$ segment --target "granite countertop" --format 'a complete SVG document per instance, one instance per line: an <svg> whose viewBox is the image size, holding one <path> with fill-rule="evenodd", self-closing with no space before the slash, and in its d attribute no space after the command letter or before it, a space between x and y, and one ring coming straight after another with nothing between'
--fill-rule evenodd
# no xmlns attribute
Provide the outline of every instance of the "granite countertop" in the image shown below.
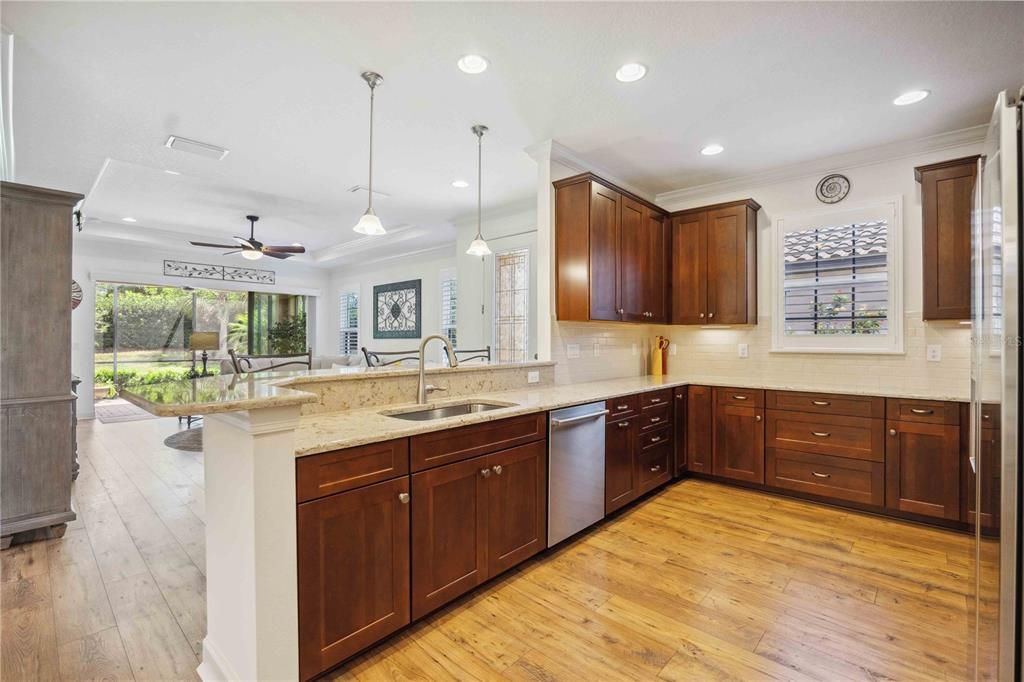
<svg viewBox="0 0 1024 682"><path fill-rule="evenodd" d="M643 376L478 394L421 405L413 403L365 408L334 413L302 416L296 437L296 457L505 418L518 415L552 410L656 389L690 385L728 386L782 390L938 400L965 401L968 397L859 389L823 388L819 385L769 383L702 376ZM469 401L508 403L512 405L488 411L420 422L402 420L385 414L461 403Z"/></svg>

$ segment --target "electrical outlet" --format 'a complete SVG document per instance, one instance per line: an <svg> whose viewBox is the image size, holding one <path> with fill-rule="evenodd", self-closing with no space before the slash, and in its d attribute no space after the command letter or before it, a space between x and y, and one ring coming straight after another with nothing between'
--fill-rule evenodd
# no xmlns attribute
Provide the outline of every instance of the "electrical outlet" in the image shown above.
<svg viewBox="0 0 1024 682"><path fill-rule="evenodd" d="M739 358L747 358L749 355L748 348L748 344L744 343L740 343L737 347L737 353Z"/></svg>
<svg viewBox="0 0 1024 682"><path fill-rule="evenodd" d="M634 356L638 355L638 346L635 342L631 346L631 354Z"/></svg>
<svg viewBox="0 0 1024 682"><path fill-rule="evenodd" d="M567 359L578 359L580 356L580 346L577 344L567 344L566 349Z"/></svg>
<svg viewBox="0 0 1024 682"><path fill-rule="evenodd" d="M539 383L540 379L539 375L539 371L529 371L527 375L527 381L531 384L535 383Z"/></svg>
<svg viewBox="0 0 1024 682"><path fill-rule="evenodd" d="M678 347L676 343L671 343L669 347L669 354L673 356L677 355Z"/></svg>
<svg viewBox="0 0 1024 682"><path fill-rule="evenodd" d="M926 357L929 362L939 362L942 358L942 346L938 344L928 344L926 351Z"/></svg>

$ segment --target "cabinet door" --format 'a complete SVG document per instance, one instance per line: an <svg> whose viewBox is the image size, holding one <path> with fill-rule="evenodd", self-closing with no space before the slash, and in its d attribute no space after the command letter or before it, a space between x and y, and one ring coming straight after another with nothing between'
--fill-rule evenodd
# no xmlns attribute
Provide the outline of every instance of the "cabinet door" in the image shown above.
<svg viewBox="0 0 1024 682"><path fill-rule="evenodd" d="M714 407L715 422L713 450L714 474L726 478L762 484L764 483L764 430L763 409L718 402Z"/></svg>
<svg viewBox="0 0 1024 682"><path fill-rule="evenodd" d="M687 387L679 387L673 390L674 408L674 421L675 437L674 442L675 474L678 475L687 470L686 431L688 414L687 405Z"/></svg>
<svg viewBox="0 0 1024 682"><path fill-rule="evenodd" d="M591 182L590 232L590 318L596 320L620 320L619 282L620 214L621 195L595 182Z"/></svg>
<svg viewBox="0 0 1024 682"><path fill-rule="evenodd" d="M702 324L706 322L707 302L707 212L680 215L673 219L671 231L671 280L670 284L671 324Z"/></svg>
<svg viewBox="0 0 1024 682"><path fill-rule="evenodd" d="M921 173L923 274L923 316L924 320L945 319L969 319L971 312L971 224L972 202L976 171L976 161L973 157L960 164Z"/></svg>
<svg viewBox="0 0 1024 682"><path fill-rule="evenodd" d="M619 284L621 319L625 321L648 321L648 316L644 314L647 310L646 292L647 275L644 271L647 253L646 224L647 209L639 203L624 196L620 202Z"/></svg>
<svg viewBox="0 0 1024 682"><path fill-rule="evenodd" d="M409 476L403 477L301 504L297 508L298 577L300 669L301 679L308 679L365 648L410 622L409 505L405 496L409 491Z"/></svg>
<svg viewBox="0 0 1024 682"><path fill-rule="evenodd" d="M687 386L686 453L687 470L695 472L712 474L712 462L713 440L712 433L713 417L712 388L704 386Z"/></svg>
<svg viewBox="0 0 1024 682"><path fill-rule="evenodd" d="M743 324L748 322L748 243L747 206L739 205L712 210L707 213L707 320L713 324Z"/></svg>
<svg viewBox="0 0 1024 682"><path fill-rule="evenodd" d="M667 291L668 287L668 262L670 250L666 218L663 214L645 208L644 250L642 267L645 279L644 292L644 310L648 313L646 321L661 324L668 323Z"/></svg>
<svg viewBox="0 0 1024 682"><path fill-rule="evenodd" d="M606 514L618 509L636 498L638 494L636 436L637 430L635 417L606 424L605 442L605 510Z"/></svg>
<svg viewBox="0 0 1024 682"><path fill-rule="evenodd" d="M441 606L483 582L487 576L487 478L491 474L484 456L412 474L412 617L416 619Z"/></svg>
<svg viewBox="0 0 1024 682"><path fill-rule="evenodd" d="M888 509L948 519L958 519L960 514L959 485L960 473L959 426L911 422L889 421L886 454L886 502Z"/></svg>
<svg viewBox="0 0 1024 682"><path fill-rule="evenodd" d="M492 472L487 482L488 492L488 577L494 577L540 551L546 547L546 495L547 489L546 442L541 441L499 452L489 456L487 462Z"/></svg>

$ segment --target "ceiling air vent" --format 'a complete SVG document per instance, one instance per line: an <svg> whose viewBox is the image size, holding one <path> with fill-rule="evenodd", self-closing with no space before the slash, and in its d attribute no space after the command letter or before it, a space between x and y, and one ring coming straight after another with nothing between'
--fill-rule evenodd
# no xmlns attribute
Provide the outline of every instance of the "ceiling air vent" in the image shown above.
<svg viewBox="0 0 1024 682"><path fill-rule="evenodd" d="M178 136L170 135L165 143L165 146L174 150L193 154L217 160L223 160L229 153L228 149Z"/></svg>
<svg viewBox="0 0 1024 682"><path fill-rule="evenodd" d="M355 185L347 189L347 192L352 193L369 192L368 187L364 185ZM382 192L378 190L374 190L373 193L375 195L382 198L386 198L390 197L390 194Z"/></svg>

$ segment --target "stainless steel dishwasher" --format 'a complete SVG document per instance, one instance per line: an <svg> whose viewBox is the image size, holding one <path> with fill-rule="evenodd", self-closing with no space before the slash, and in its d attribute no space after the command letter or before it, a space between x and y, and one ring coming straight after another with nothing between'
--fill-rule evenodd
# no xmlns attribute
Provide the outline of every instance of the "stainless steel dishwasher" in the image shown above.
<svg viewBox="0 0 1024 682"><path fill-rule="evenodd" d="M571 407L551 412L549 424L548 493L548 547L552 546L599 521L604 517L605 491L605 418L608 412L603 401Z"/></svg>

